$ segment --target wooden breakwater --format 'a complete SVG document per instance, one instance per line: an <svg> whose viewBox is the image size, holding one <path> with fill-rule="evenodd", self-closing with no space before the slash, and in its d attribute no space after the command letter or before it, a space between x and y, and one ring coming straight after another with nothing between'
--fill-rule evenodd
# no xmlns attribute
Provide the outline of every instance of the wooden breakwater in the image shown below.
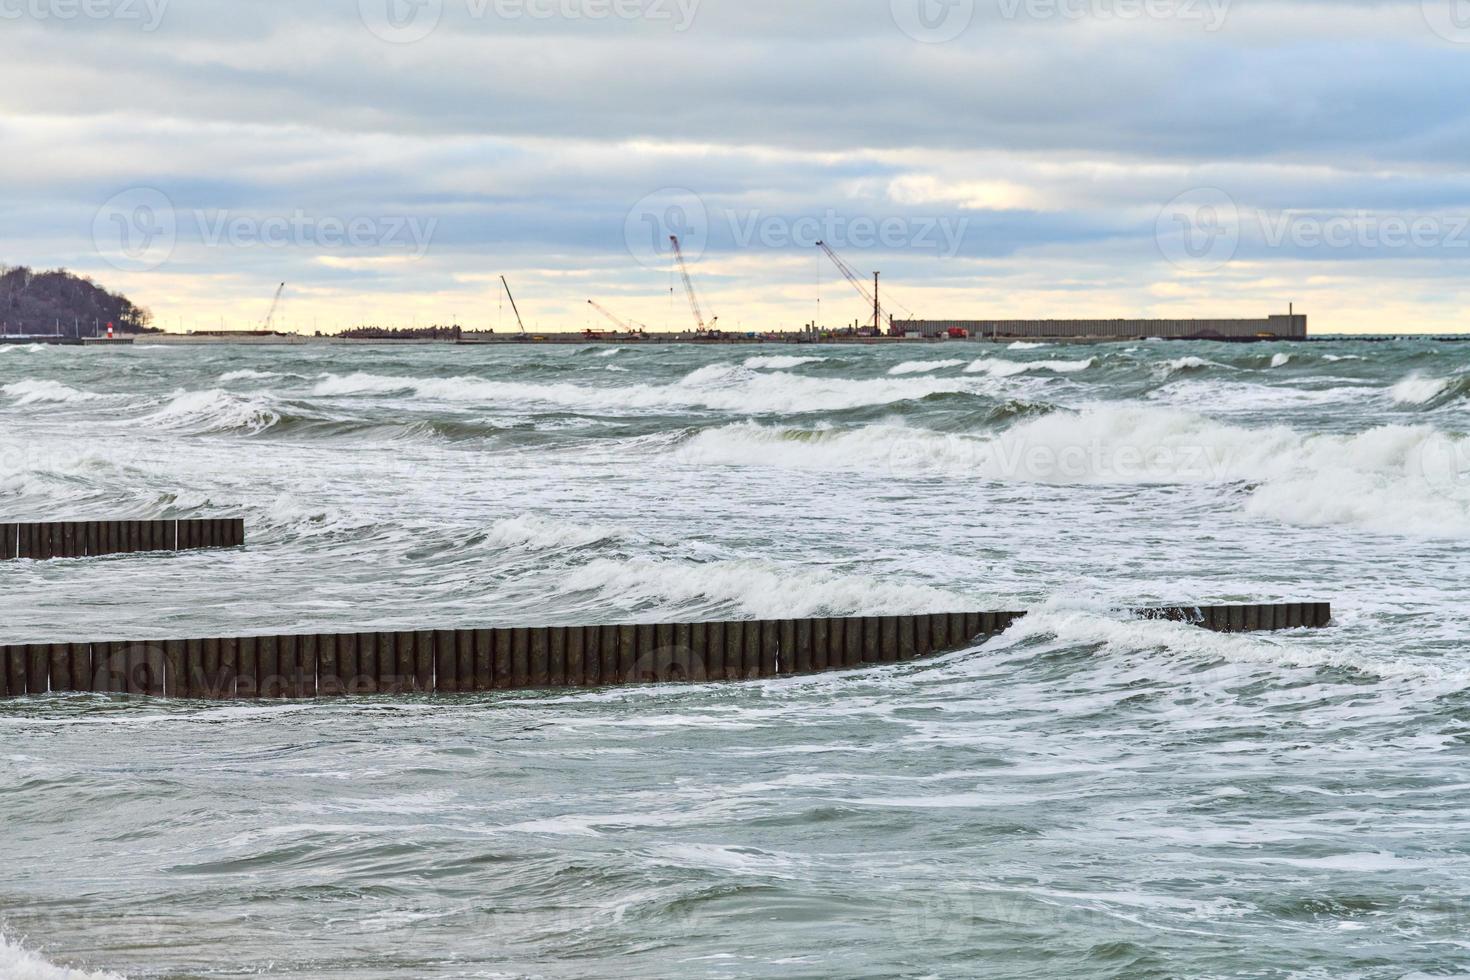
<svg viewBox="0 0 1470 980"><path fill-rule="evenodd" d="M244 519L215 519L90 521L27 523L0 523L0 559L28 559L41 560L162 551L172 551L241 546L245 543Z"/></svg>
<svg viewBox="0 0 1470 980"><path fill-rule="evenodd" d="M98 692L208 699L290 699L372 694L456 693L673 682L740 681L902 662L961 649L1005 630L1025 612L999 612L603 626L392 631L115 642L91 642L0 646L0 696L13 697L57 692ZM1134 611L1144 618L1177 620L1224 633L1327 626L1332 616L1329 603L1154 608Z"/></svg>

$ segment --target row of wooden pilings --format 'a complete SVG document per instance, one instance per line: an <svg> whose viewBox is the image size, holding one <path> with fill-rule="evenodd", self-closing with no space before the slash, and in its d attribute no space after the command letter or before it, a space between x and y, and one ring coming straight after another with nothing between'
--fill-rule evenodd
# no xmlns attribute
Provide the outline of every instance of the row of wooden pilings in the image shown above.
<svg viewBox="0 0 1470 980"><path fill-rule="evenodd" d="M897 663L966 648L1003 631L1026 613L1006 611L946 614L572 627L457 629L14 645L0 646L0 696L14 697L62 692L120 693L198 699L284 699L376 694L481 692L668 682L739 681ZM1179 621L1222 632L1324 627L1331 621L1331 607L1325 603L1135 609L1136 616Z"/></svg>
<svg viewBox="0 0 1470 980"><path fill-rule="evenodd" d="M27 523L0 523L0 560L15 559L43 560L93 557L106 555L244 546L245 527L243 519L212 518L206 519L91 521Z"/></svg>

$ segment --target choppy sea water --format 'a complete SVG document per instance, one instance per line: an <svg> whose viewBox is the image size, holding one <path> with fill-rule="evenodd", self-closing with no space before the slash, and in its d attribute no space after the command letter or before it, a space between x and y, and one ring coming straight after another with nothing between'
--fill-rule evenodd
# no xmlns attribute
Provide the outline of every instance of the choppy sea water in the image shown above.
<svg viewBox="0 0 1470 980"><path fill-rule="evenodd" d="M282 704L205 704L73 695L0 702L0 978L73 977L1430 977L1470 973L1470 604L1465 595L1470 506L1470 345L1338 342L1295 345L928 346L917 348L0 348L0 518L240 516L250 528L245 550L0 565L0 624L10 642L403 627L493 626L1008 608L1039 610L984 646L923 663L744 684ZM1337 622L1323 631L1232 637L1123 617L1119 605L1147 602L1332 600Z"/></svg>

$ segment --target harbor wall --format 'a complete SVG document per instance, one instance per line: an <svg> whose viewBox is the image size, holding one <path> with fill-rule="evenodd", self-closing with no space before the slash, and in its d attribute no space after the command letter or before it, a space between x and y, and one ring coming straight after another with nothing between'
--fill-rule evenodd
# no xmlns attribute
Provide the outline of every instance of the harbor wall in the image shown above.
<svg viewBox="0 0 1470 980"><path fill-rule="evenodd" d="M59 558L79 558L118 554L243 546L245 542L244 519L214 519L91 521L28 523L0 523L0 560L17 559L47 560Z"/></svg>
<svg viewBox="0 0 1470 980"><path fill-rule="evenodd" d="M1249 319L1141 319L1071 320L894 320L893 331L925 337L945 336L951 330L964 330L970 340L1013 340L1022 339L1077 340L1205 339L1210 340L1304 340L1307 336L1307 316L1291 314Z"/></svg>
<svg viewBox="0 0 1470 980"><path fill-rule="evenodd" d="M1005 611L891 616L525 628L440 629L136 641L0 645L0 698L66 692L122 693L197 699L291 699L377 694L438 694L675 682L740 681L898 663L967 648L1010 627L1024 612ZM1134 611L1142 617L1180 621L1223 633L1327 626L1332 617L1329 603L1152 608Z"/></svg>

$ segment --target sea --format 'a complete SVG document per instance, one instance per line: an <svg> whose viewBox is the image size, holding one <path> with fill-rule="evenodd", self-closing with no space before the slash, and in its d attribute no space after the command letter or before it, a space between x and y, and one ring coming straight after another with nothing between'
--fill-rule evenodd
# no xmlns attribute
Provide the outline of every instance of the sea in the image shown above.
<svg viewBox="0 0 1470 980"><path fill-rule="evenodd" d="M1470 976L1470 343L1330 339L1296 344L567 345L0 347L0 521L243 517L243 549L0 564L0 632L11 643L380 629L522 626L1029 609L1011 629L971 648L919 662L752 682L285 702L201 702L63 693L0 702L0 979L199 978L1382 978ZM1330 628L1232 636L1129 616L1131 605L1331 601Z"/></svg>

